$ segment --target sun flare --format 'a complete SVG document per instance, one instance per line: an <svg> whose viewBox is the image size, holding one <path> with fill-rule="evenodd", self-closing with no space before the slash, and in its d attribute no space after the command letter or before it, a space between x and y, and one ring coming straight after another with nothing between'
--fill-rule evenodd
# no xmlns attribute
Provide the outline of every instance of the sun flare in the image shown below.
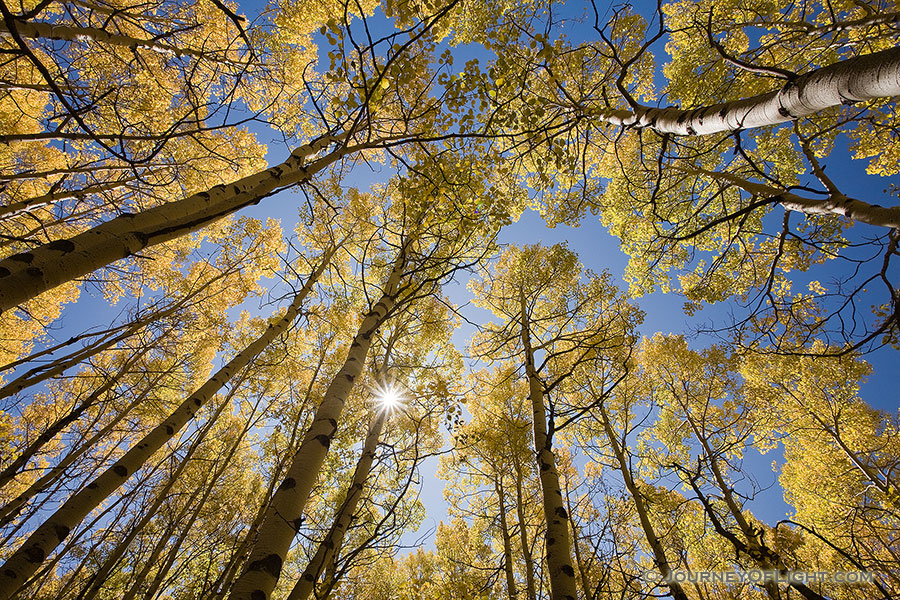
<svg viewBox="0 0 900 600"><path fill-rule="evenodd" d="M371 388L376 406L379 410L383 410L392 413L404 409L406 405L406 400L402 386L393 382L383 382L376 385Z"/></svg>

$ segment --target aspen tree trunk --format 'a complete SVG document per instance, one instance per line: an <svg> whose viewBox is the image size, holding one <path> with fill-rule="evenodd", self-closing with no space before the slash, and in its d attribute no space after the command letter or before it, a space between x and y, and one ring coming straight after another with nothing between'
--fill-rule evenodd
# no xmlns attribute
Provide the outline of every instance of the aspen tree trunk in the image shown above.
<svg viewBox="0 0 900 600"><path fill-rule="evenodd" d="M303 511L337 428L347 398L356 380L362 371L373 336L395 306L401 277L406 261L406 246L402 246L384 288L384 293L363 320L352 343L346 360L329 385L300 446L284 479L274 494L243 572L234 583L229 597L233 600L267 600L274 589L281 572L286 555L301 525Z"/></svg>
<svg viewBox="0 0 900 600"><path fill-rule="evenodd" d="M168 498L169 493L180 478L196 451L200 446L226 406L230 406L233 393L240 384L237 384L230 390L216 412L196 437L183 458L164 485L157 493L152 504L148 507L141 518L129 527L126 535L109 555L105 557L103 563L96 573L90 578L87 584L78 595L76 600L92 600L101 589L112 571L116 566L131 544L151 521ZM239 439L240 440L247 431L246 427ZM248 419L247 426L251 423Z"/></svg>
<svg viewBox="0 0 900 600"><path fill-rule="evenodd" d="M873 99L894 97L900 95L900 46L852 58L811 71L784 85L781 89L739 100L692 109L660 108L637 106L632 110L600 109L595 113L602 120L614 125L649 128L662 134L687 135L702 135L776 125L820 112L826 109Z"/></svg>
<svg viewBox="0 0 900 600"><path fill-rule="evenodd" d="M547 527L545 538L551 596L553 600L576 600L577 596L575 574L572 564L568 530L568 515L562 503L562 495L559 477L552 448L552 439L547 430L547 419L544 404L543 387L535 366L524 297L521 296L521 337L525 358L525 367L529 385L529 397L532 406L535 449L542 491L544 513Z"/></svg>
<svg viewBox="0 0 900 600"><path fill-rule="evenodd" d="M82 199L90 195L123 188L130 182L135 181L134 176L123 181L105 184L98 184L75 190L68 190L48 193L28 198L0 207L0 221L8 219L27 211L51 204L59 200L75 198Z"/></svg>
<svg viewBox="0 0 900 600"><path fill-rule="evenodd" d="M721 491L723 500L746 541L743 545L734 543L739 541L729 536L725 536L735 547L736 552L743 552L761 568L766 571L776 570L786 572L787 568L779 553L765 546L754 527L748 522L735 499L732 487L726 482L718 463L706 438L702 434L694 421L689 415L687 406L678 399L685 413L686 419L704 451L717 485ZM789 581L789 586L794 588L807 600L827 600L822 596L801 582ZM764 588L772 600L780 600L781 595L776 583L772 581L765 581ZM719 529L718 517L711 515L715 528ZM695 486L695 492L700 491Z"/></svg>
<svg viewBox="0 0 900 600"><path fill-rule="evenodd" d="M122 366L115 375L111 377L76 406L66 415L58 419L45 430L11 463L0 472L0 490L15 477L20 469L24 467L35 455L39 450L66 427L80 418L86 411L97 403L102 395L114 387L133 365L149 351L149 347L145 346Z"/></svg>
<svg viewBox="0 0 900 600"><path fill-rule="evenodd" d="M809 215L836 215L845 217L854 221L871 225L895 229L900 229L900 207L885 207L869 203L834 192L826 198L806 198L782 189L757 182L750 181L731 173L711 171L697 167L686 167L674 166L675 169L693 175L704 175L717 180L729 183L761 198L770 198L786 209Z"/></svg>
<svg viewBox="0 0 900 600"><path fill-rule="evenodd" d="M132 49L143 48L179 57L187 56L225 62L224 57L215 57L223 52L207 52L186 48L182 48L161 42L137 38L120 34L112 34L101 28L73 26L38 22L24 21L13 18L13 28L20 37L31 39L47 39L73 42L88 40L126 47ZM10 25L0 19L0 32L10 33Z"/></svg>
<svg viewBox="0 0 900 600"><path fill-rule="evenodd" d="M57 240L22 253L0 260L0 312L10 309L52 288L154 245L171 240L198 230L240 209L252 205L281 188L303 182L348 154L371 146L367 144L339 148L308 164L307 159L332 144L342 143L349 138L350 132L336 136L326 135L295 149L285 162L248 176L230 184L221 184L183 199L154 207L138 213L125 213L68 239Z"/></svg>
<svg viewBox="0 0 900 600"><path fill-rule="evenodd" d="M288 450L283 457L279 457L278 461L267 484L266 491L263 495L263 501L244 535L234 549L221 573L212 584L206 594L201 594L201 598L220 598L225 596L235 578L239 574L265 516L268 506L276 488L276 484L281 480L282 474L297 443L299 425L302 417L302 411L298 411L292 423L290 440L287 446ZM311 394L327 355L327 349L323 346L306 392L305 403L310 401Z"/></svg>
<svg viewBox="0 0 900 600"><path fill-rule="evenodd" d="M516 511L520 535L520 543L522 551L524 563L526 580L526 591L528 600L536 600L537 597L534 573L534 564L527 529L524 507L523 478L524 476L521 464L519 463L518 459L514 459L514 466L516 473Z"/></svg>
<svg viewBox="0 0 900 600"><path fill-rule="evenodd" d="M619 444L605 408L601 402L599 408L603 426L611 447L615 456L626 487L633 499L640 524L654 557L654 562L663 578L667 578L672 571L663 546L654 529L642 496L632 476L626 457L622 448ZM672 596L676 600L689 600L680 584L674 581L667 584Z"/></svg>
<svg viewBox="0 0 900 600"><path fill-rule="evenodd" d="M512 600L516 599L518 595L516 587L512 559L511 537L509 531L506 512L505 497L503 492L502 479L498 474L494 482L499 506L499 515L501 535L503 544L504 560L504 568L506 579L508 597Z"/></svg>
<svg viewBox="0 0 900 600"><path fill-rule="evenodd" d="M27 502L36 495L44 490L56 480L81 457L102 440L149 395L153 388L149 385L125 407L116 413L112 420L78 447L72 450L56 465L51 468L25 490L0 509L0 528L13 521ZM153 380L154 384L162 379L166 373L161 373Z"/></svg>
<svg viewBox="0 0 900 600"><path fill-rule="evenodd" d="M568 486L568 479L566 479L565 493L566 505L569 515L569 519L572 531L572 541L576 564L578 568L585 599L590 600L593 596L593 588L589 580L587 568L583 561L579 544L579 533L573 514Z"/></svg>
<svg viewBox="0 0 900 600"><path fill-rule="evenodd" d="M29 536L25 543L0 567L0 600L6 600L37 570L47 557L85 517L117 489L188 422L192 419L203 405L276 338L286 331L299 314L302 303L327 265L335 250L331 249L294 298L283 317L269 324L265 332L232 359L186 400L164 421L124 454L115 464L75 494Z"/></svg>
<svg viewBox="0 0 900 600"><path fill-rule="evenodd" d="M313 592L315 585L327 564L334 560L340 549L345 535L360 500L376 454L376 450L388 411L380 408L369 429L345 499L336 513L332 524L326 536L319 544L315 554L288 596L288 600L307 600Z"/></svg>

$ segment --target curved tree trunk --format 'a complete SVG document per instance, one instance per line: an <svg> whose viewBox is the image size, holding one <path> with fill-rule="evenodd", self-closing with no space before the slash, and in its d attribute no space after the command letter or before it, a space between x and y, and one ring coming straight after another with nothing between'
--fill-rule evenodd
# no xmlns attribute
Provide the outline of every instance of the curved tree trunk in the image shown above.
<svg viewBox="0 0 900 600"><path fill-rule="evenodd" d="M900 46L852 58L811 71L784 85L781 89L739 100L692 109L662 108L635 106L633 110L599 109L596 113L600 119L614 125L648 128L663 134L686 135L702 135L776 125L820 112L829 108L880 98L888 98L900 95Z"/></svg>
<svg viewBox="0 0 900 600"><path fill-rule="evenodd" d="M70 531L117 489L188 422L192 419L204 404L275 339L287 330L299 313L303 301L330 260L332 249L298 292L284 315L278 320L269 324L265 332L233 358L187 399L165 420L128 451L111 467L75 494L29 536L25 543L0 567L0 600L6 600L37 570L47 557L68 535Z"/></svg>
<svg viewBox="0 0 900 600"><path fill-rule="evenodd" d="M326 135L294 150L286 161L278 165L245 177L231 184L222 184L180 200L160 205L138 213L126 213L67 239L56 240L0 261L0 311L8 310L54 287L136 253L148 247L171 240L198 230L240 209L252 205L281 188L308 180L313 174L324 169L346 155L368 146L341 147L312 162L306 163L311 156L333 144L341 143L349 137L348 132L338 136Z"/></svg>
<svg viewBox="0 0 900 600"><path fill-rule="evenodd" d="M406 251L404 246L400 251L385 285L383 294L363 320L352 342L346 360L329 385L300 447L294 456L285 478L278 487L269 506L244 570L234 583L229 597L233 600L267 600L276 586L286 555L301 525L303 511L337 429L346 400L363 368L373 336L394 308L402 274L406 261Z"/></svg>

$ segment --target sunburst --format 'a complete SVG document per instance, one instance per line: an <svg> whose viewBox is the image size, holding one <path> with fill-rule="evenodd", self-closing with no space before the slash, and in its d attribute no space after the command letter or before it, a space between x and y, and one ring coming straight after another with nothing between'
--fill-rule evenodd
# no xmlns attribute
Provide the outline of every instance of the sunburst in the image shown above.
<svg viewBox="0 0 900 600"><path fill-rule="evenodd" d="M386 412L390 414L404 410L407 404L407 399L403 386L394 382L388 381L384 381L370 387L377 410Z"/></svg>

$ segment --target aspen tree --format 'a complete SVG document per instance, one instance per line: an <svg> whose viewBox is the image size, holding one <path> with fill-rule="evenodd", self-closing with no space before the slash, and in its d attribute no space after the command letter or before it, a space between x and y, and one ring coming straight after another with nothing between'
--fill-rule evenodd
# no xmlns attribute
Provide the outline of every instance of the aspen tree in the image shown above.
<svg viewBox="0 0 900 600"><path fill-rule="evenodd" d="M303 510L332 440L336 433L345 402L356 380L360 376L373 337L395 307L407 268L409 241L405 241L399 250L384 283L381 296L362 320L343 364L329 385L299 448L292 458L291 464L268 506L243 572L233 584L230 597L234 599L268 597L279 578L285 557L299 526Z"/></svg>
<svg viewBox="0 0 900 600"><path fill-rule="evenodd" d="M326 254L293 299L285 314L270 325L264 333L217 372L202 386L182 403L177 410L133 447L109 469L73 496L29 536L24 544L6 560L0 571L0 580L3 584L0 599L9 598L40 566L52 551L85 516L111 494L155 452L191 419L213 394L223 386L291 325L300 312L303 302L318 278L328 265L330 254Z"/></svg>
<svg viewBox="0 0 900 600"><path fill-rule="evenodd" d="M621 474L637 513L640 525L653 556L654 564L663 578L668 577L672 572L671 562L664 546L650 518L649 511L642 493L632 474L629 457L627 456L623 441L613 427L613 424L604 405L600 403L598 410L600 421L615 458L615 464ZM674 581L666 584L674 600L687 600L688 597L680 583Z"/></svg>
<svg viewBox="0 0 900 600"><path fill-rule="evenodd" d="M491 310L504 320L501 324L487 327L477 341L476 350L481 357L507 352L522 362L523 378L528 384L528 398L531 405L535 455L541 484L546 530L546 550L552 596L556 599L577 598L576 579L572 561L567 511L564 507L552 439L556 433L585 414L596 401L584 408L576 401L567 406L567 380L574 373L604 365L614 373L621 369L633 343L631 329L641 318L639 313L625 302L610 284L608 275L590 277L587 283L579 283L581 268L574 254L560 246L546 248L532 246L521 249L512 248L502 256L495 271L470 284L480 305ZM601 380L617 378L609 372L594 376ZM552 401L550 393L560 396L561 400Z"/></svg>
<svg viewBox="0 0 900 600"><path fill-rule="evenodd" d="M325 537L318 545L315 553L288 596L288 600L306 600L313 592L314 588L326 565L334 560L334 555L338 552L364 490L365 482L369 475L375 456L377 445L386 420L391 409L384 407L377 407L372 419L345 498L336 511L333 522Z"/></svg>

